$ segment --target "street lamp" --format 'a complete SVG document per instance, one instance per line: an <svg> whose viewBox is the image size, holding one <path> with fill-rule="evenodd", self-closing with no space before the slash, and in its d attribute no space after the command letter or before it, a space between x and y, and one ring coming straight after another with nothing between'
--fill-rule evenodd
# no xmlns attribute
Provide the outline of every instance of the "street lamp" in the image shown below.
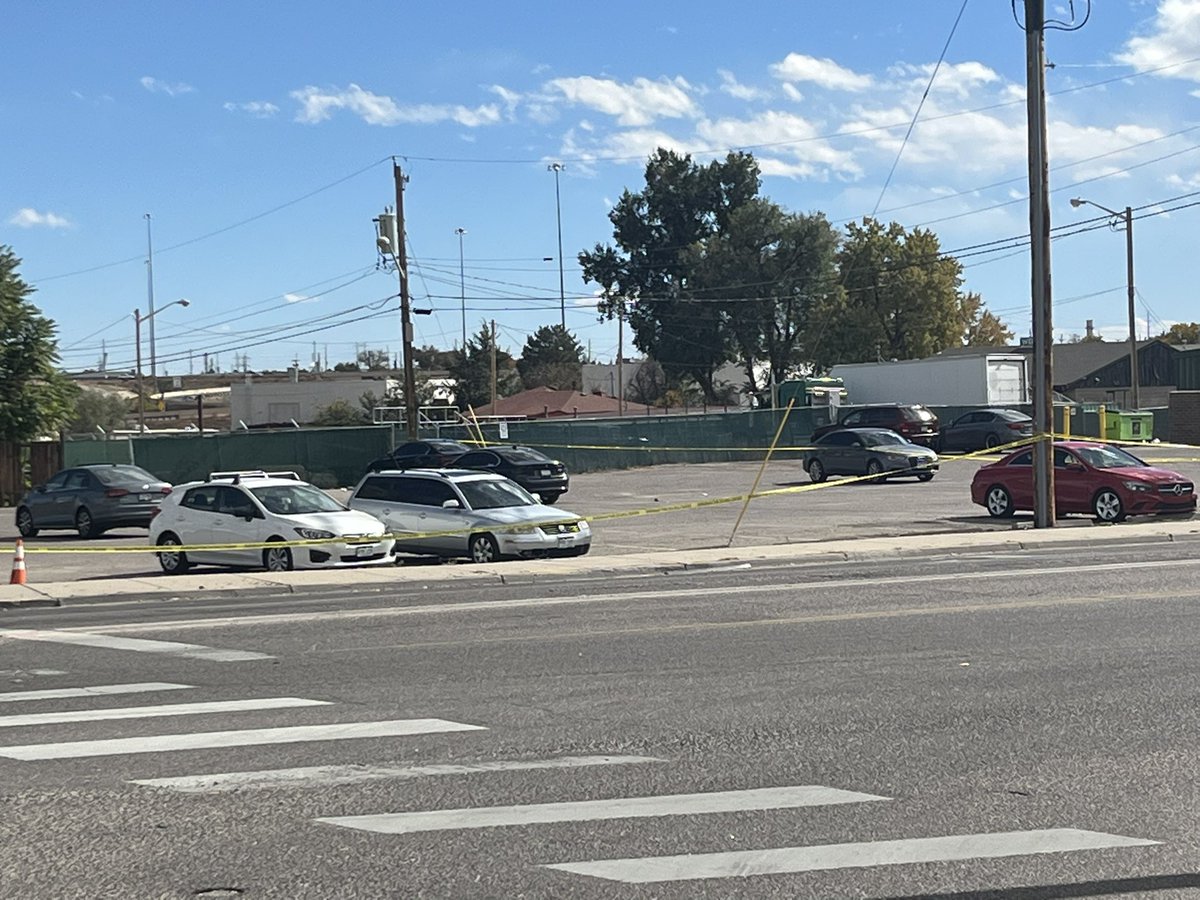
<svg viewBox="0 0 1200 900"><path fill-rule="evenodd" d="M142 316L139 309L135 309L133 314L135 321L136 369L136 384L138 399L138 421L140 434L145 433L144 412L144 400L141 349L141 323L150 321L158 314L175 305L186 307L190 305L190 300L180 298L143 316Z"/></svg>
<svg viewBox="0 0 1200 900"><path fill-rule="evenodd" d="M459 237L460 261L460 297L462 313L462 343L463 353L466 354L467 338L465 308L465 279L464 270L463 239L467 229L460 227L453 232Z"/></svg>
<svg viewBox="0 0 1200 900"><path fill-rule="evenodd" d="M1132 208L1128 206L1121 212L1113 210L1092 201L1080 198L1071 198L1070 203L1073 208L1078 208L1084 205L1091 205L1105 212L1114 218L1124 220L1126 235L1127 288L1131 377L1131 402L1134 410L1140 409L1139 386L1139 372L1137 350L1134 269L1133 244L1133 223Z"/></svg>
<svg viewBox="0 0 1200 900"><path fill-rule="evenodd" d="M548 165L548 170L553 171L555 176L556 202L556 212L558 239L558 256L560 275L560 300L561 324L565 330L565 297L562 240L560 191L559 186L559 174L565 167L562 163L556 162Z"/></svg>

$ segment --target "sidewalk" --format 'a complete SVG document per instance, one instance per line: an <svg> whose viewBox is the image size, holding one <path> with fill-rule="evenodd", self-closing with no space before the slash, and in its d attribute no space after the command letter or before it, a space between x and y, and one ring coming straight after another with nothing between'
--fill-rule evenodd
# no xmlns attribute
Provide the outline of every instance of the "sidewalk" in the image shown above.
<svg viewBox="0 0 1200 900"><path fill-rule="evenodd" d="M216 571L191 575L0 585L0 608L59 606L116 599L168 600L186 597L297 594L374 590L401 583L407 585L471 581L504 584L561 581L566 577L678 572L747 564L818 563L963 552L1008 551L1045 547L1067 548L1084 544L1090 547L1116 542L1157 543L1200 538L1200 519L1154 520L1108 526L1071 526L1040 530L1024 527L996 531L835 540L748 547L718 548L557 559L507 561L496 564L421 565L281 573Z"/></svg>

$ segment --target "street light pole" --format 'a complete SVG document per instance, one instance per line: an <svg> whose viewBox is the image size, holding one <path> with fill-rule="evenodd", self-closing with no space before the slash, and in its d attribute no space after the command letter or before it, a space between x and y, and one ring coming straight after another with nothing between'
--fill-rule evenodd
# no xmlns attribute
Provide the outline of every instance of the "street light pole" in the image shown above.
<svg viewBox="0 0 1200 900"><path fill-rule="evenodd" d="M1133 221L1132 208L1128 206L1121 212L1113 210L1092 201L1081 198L1073 198L1069 201L1074 209L1086 205L1091 205L1103 211L1114 218L1124 220L1126 235L1127 301L1128 308L1131 403L1134 410L1140 409L1140 377L1137 350L1134 268L1133 233Z"/></svg>
<svg viewBox="0 0 1200 900"><path fill-rule="evenodd" d="M558 258L560 274L560 305L561 325L565 330L565 303L564 270L561 219L561 207L559 181L559 173L565 168L562 163L556 162L548 166L548 170L553 171L555 176L557 233L558 237Z"/></svg>
<svg viewBox="0 0 1200 900"><path fill-rule="evenodd" d="M134 313L135 325L136 381L139 434L143 434L145 429L143 379L141 349L141 323L150 322L152 328L152 320L159 313L175 305L186 307L190 305L190 300L182 298L176 300L157 310L149 312L144 316L140 315L140 310L135 308Z"/></svg>
<svg viewBox="0 0 1200 900"><path fill-rule="evenodd" d="M463 228L459 227L454 230L459 239L460 259L460 294L462 321L462 349L464 354L466 353L467 335L465 308L465 283L463 245L463 241L464 235L468 232Z"/></svg>

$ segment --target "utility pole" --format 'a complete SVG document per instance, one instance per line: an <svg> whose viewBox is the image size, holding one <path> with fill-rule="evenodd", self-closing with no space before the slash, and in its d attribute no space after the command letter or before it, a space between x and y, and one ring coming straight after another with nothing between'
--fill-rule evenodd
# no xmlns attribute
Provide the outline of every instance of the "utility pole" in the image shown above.
<svg viewBox="0 0 1200 900"><path fill-rule="evenodd" d="M556 211L558 242L558 254L560 281L560 303L561 325L565 330L565 299L564 276L564 267L562 243L561 212L561 207L559 183L559 174L566 167L561 163L557 162L548 166L548 169L554 172L556 193Z"/></svg>
<svg viewBox="0 0 1200 900"><path fill-rule="evenodd" d="M463 239L467 231L460 227L455 229L455 233L458 237L459 241L460 259L460 296L462 324L462 347L465 354L467 339L465 307L465 281L464 258L464 248Z"/></svg>
<svg viewBox="0 0 1200 900"><path fill-rule="evenodd" d="M147 249L148 305L148 313L146 318L148 321L151 377L156 387L156 363L155 330L153 319L155 313L153 267L151 224L151 215L147 212L144 216L147 227Z"/></svg>
<svg viewBox="0 0 1200 900"><path fill-rule="evenodd" d="M393 161L396 201L396 246L393 250L400 277L402 343L406 426L409 440L418 439L418 414L412 348L413 333L407 264L403 193L406 180L398 163Z"/></svg>
<svg viewBox="0 0 1200 900"><path fill-rule="evenodd" d="M492 414L496 415L496 406L498 398L498 384L496 334L496 324L494 318L491 322L491 345L490 362L491 384L491 398Z"/></svg>
<svg viewBox="0 0 1200 900"><path fill-rule="evenodd" d="M1127 272L1127 292L1130 334L1131 396L1133 410L1140 410L1140 377L1137 348L1137 323L1135 302L1133 231L1133 216L1131 207L1125 206L1124 215L1126 230Z"/></svg>
<svg viewBox="0 0 1200 900"><path fill-rule="evenodd" d="M1033 348L1034 364L1034 429L1037 439L1033 447L1034 504L1035 528L1051 528L1055 523L1053 444L1052 294L1051 290L1050 231L1046 116L1045 111L1044 0L1025 0L1025 20L1027 68L1027 98L1030 236L1031 240Z"/></svg>
<svg viewBox="0 0 1200 900"><path fill-rule="evenodd" d="M623 415L625 411L623 367L623 309L619 309L617 318L618 320L618 341L616 366L617 376L617 386L618 414Z"/></svg>

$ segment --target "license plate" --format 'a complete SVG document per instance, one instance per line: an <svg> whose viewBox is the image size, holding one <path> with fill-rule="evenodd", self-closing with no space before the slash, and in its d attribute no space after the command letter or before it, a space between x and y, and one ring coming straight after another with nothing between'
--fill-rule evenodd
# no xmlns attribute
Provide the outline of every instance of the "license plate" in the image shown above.
<svg viewBox="0 0 1200 900"><path fill-rule="evenodd" d="M557 540L557 544L559 548L566 548L572 546L573 539L569 537L559 537Z"/></svg>
<svg viewBox="0 0 1200 900"><path fill-rule="evenodd" d="M357 557L368 557L374 555L376 552L376 545L362 545L355 548L355 552Z"/></svg>
<svg viewBox="0 0 1200 900"><path fill-rule="evenodd" d="M143 493L138 495L138 502L149 502L151 499L151 495L147 493Z"/></svg>

